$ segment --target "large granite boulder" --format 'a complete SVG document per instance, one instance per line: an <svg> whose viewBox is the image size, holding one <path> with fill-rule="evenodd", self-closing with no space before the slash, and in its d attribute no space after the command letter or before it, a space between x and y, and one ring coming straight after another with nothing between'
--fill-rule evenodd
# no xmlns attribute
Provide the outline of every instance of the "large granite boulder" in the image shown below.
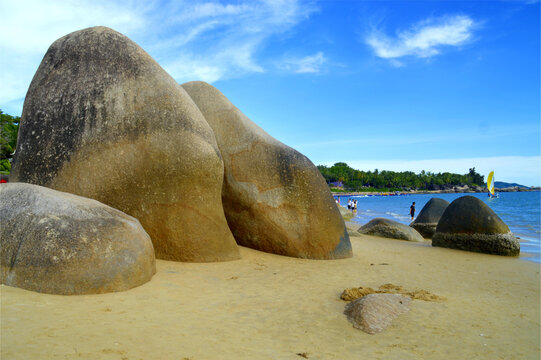
<svg viewBox="0 0 541 360"><path fill-rule="evenodd" d="M348 320L354 327L362 330L370 334L375 334L380 332L392 324L394 319L409 311L409 306L411 302L411 298L398 294L369 294L351 302L346 305L344 312Z"/></svg>
<svg viewBox="0 0 541 360"><path fill-rule="evenodd" d="M224 215L221 200L223 177L223 162L212 131L200 112L181 86L162 69L151 57L127 37L106 27L94 27L71 33L55 41L47 51L32 81L25 100L11 180L41 185L95 199L137 218L151 237L158 259L204 262L238 259L239 252Z"/></svg>
<svg viewBox="0 0 541 360"><path fill-rule="evenodd" d="M382 218L374 218L366 224L361 227L358 231L362 234L410 241L420 242L424 241L423 237L414 229L406 225L390 219Z"/></svg>
<svg viewBox="0 0 541 360"><path fill-rule="evenodd" d="M413 228L419 232L424 238L431 239L434 234L436 230L437 225L443 213L449 204L449 202L443 199L437 198L431 198L425 205L422 209L417 217L410 225Z"/></svg>
<svg viewBox="0 0 541 360"><path fill-rule="evenodd" d="M204 82L191 82L182 85L197 105L214 131L224 162L225 173L222 197L228 223L238 243L245 246L267 252L296 257L316 259L328 259L343 258L352 256L351 244L341 215L324 179L310 160L295 150L274 139L244 115L217 89Z"/></svg>
<svg viewBox="0 0 541 360"><path fill-rule="evenodd" d="M154 250L150 238L136 219L97 201L35 185L19 183L0 184L0 279L2 284L39 292L64 295L81 294L93 294L126 290L143 284L150 280L156 271Z"/></svg>
<svg viewBox="0 0 541 360"><path fill-rule="evenodd" d="M470 196L463 196L453 201L446 209L441 217L432 240L432 246L445 247L476 252L500 255L513 256L519 255L520 251L520 244L518 240L510 231L508 227L489 206L476 197Z"/></svg>

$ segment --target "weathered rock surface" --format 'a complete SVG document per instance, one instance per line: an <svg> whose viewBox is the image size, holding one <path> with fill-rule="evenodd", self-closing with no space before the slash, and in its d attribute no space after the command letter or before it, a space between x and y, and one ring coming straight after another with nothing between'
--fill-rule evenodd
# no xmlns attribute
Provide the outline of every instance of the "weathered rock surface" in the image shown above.
<svg viewBox="0 0 541 360"><path fill-rule="evenodd" d="M404 240L420 242L424 241L423 237L414 229L408 226L390 219L382 218L374 218L358 230L362 234Z"/></svg>
<svg viewBox="0 0 541 360"><path fill-rule="evenodd" d="M337 205L338 209L344 220L345 221L351 220L354 216L353 212L344 207L340 205Z"/></svg>
<svg viewBox="0 0 541 360"><path fill-rule="evenodd" d="M225 173L222 197L228 223L238 243L254 249L277 254L303 258L322 259L344 258L352 256L351 246L342 217L324 179L314 165L303 155L273 138L256 125L242 113L221 93L211 85L201 82L191 82L182 85L197 105L214 131L224 162Z"/></svg>
<svg viewBox="0 0 541 360"><path fill-rule="evenodd" d="M432 246L445 247L476 252L500 255L513 256L519 255L520 251L520 244L518 240L510 231L508 227L491 208L478 198L471 196L463 196L453 201L445 210L438 224L432 240Z"/></svg>
<svg viewBox="0 0 541 360"><path fill-rule="evenodd" d="M375 334L381 332L391 324L393 320L402 314L409 311L410 298L399 294L370 294L346 304L344 312L350 322L354 327L362 330L370 334Z"/></svg>
<svg viewBox="0 0 541 360"><path fill-rule="evenodd" d="M97 201L35 185L19 183L0 184L0 276L2 284L45 293L68 295L77 294L93 294L126 290L147 283L156 271L154 250L150 238L136 219Z"/></svg>
<svg viewBox="0 0 541 360"><path fill-rule="evenodd" d="M239 252L224 215L221 200L223 177L223 162L212 131L200 112L181 86L172 78L140 47L123 35L106 27L94 27L71 33L55 41L48 50L33 79L25 99L11 181L27 182L96 199L137 218L151 237L158 258L181 261L217 261L238 259Z"/></svg>
<svg viewBox="0 0 541 360"><path fill-rule="evenodd" d="M437 198L431 198L425 205L422 209L417 217L410 225L410 226L418 231L424 238L431 239L434 234L436 230L437 225L443 213L449 204L449 202L443 199Z"/></svg>

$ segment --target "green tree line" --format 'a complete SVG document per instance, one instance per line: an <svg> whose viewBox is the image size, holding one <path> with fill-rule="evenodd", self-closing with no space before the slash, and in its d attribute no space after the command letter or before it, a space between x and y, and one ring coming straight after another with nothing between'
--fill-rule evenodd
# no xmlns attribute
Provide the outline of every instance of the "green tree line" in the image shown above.
<svg viewBox="0 0 541 360"><path fill-rule="evenodd" d="M17 137L20 119L20 117L15 117L4 113L0 109L0 172L5 173L9 173L11 169L11 165L9 160L14 152L16 147Z"/></svg>
<svg viewBox="0 0 541 360"><path fill-rule="evenodd" d="M474 167L469 169L469 173L462 175L447 172L441 173L434 173L422 171L418 175L411 171L399 172L374 169L374 171L362 171L351 168L345 162L339 162L330 167L323 165L318 165L317 167L329 185L331 182L342 182L344 189L354 191L368 191L377 189L379 191L395 191L408 189L423 190L437 190L452 186L484 186L484 176L476 172Z"/></svg>

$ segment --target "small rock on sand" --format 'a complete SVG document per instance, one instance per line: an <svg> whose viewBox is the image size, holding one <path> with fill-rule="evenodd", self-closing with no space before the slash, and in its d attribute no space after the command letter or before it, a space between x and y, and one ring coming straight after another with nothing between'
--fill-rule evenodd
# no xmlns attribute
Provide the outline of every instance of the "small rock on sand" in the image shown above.
<svg viewBox="0 0 541 360"><path fill-rule="evenodd" d="M344 313L355 328L360 329L370 334L375 334L381 332L391 324L393 320L402 314L409 311L409 305L412 300L408 297L397 294L369 294L346 305Z"/></svg>

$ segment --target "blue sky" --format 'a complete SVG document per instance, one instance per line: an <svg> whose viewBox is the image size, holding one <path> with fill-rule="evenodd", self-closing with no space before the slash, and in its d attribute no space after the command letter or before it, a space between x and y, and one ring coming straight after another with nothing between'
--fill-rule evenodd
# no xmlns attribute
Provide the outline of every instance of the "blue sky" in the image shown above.
<svg viewBox="0 0 541 360"><path fill-rule="evenodd" d="M204 80L216 86L242 111L275 138L305 154L316 164L328 164L343 161L355 168L365 170L421 171L466 173L473 165L483 175L495 169L497 180L541 186L540 79L540 1L270 1L47 1L1 0L0 13L5 14L0 29L0 110L13 115L20 115L25 94L32 77L49 45L64 34L90 26L105 25L124 33L147 51L180 83L193 80Z"/></svg>

